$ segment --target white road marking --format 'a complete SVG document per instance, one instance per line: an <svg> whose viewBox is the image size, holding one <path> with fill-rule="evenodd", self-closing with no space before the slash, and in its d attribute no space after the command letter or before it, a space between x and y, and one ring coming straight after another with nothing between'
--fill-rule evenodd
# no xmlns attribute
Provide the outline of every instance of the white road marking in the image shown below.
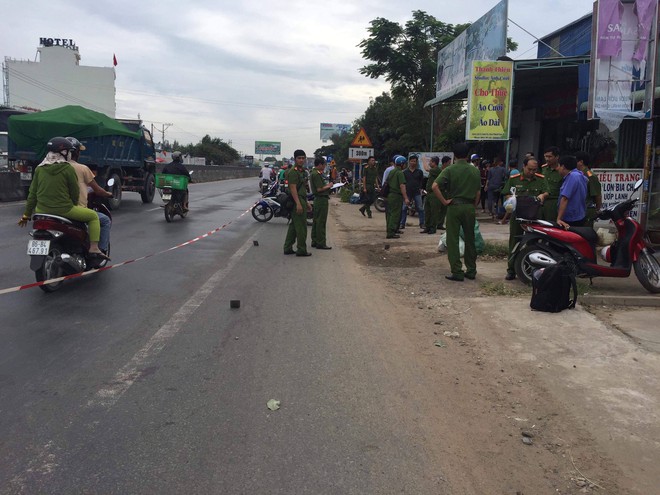
<svg viewBox="0 0 660 495"><path fill-rule="evenodd" d="M258 232L247 240L243 246L231 256L226 266L212 275L203 286L194 293L178 310L149 340L144 347L137 352L115 375L109 385L97 391L94 398L87 403L88 408L99 407L110 408L115 404L140 376L142 371L153 358L159 354L173 337L183 328L188 320L197 309L207 298L218 284L231 270L253 244Z"/></svg>

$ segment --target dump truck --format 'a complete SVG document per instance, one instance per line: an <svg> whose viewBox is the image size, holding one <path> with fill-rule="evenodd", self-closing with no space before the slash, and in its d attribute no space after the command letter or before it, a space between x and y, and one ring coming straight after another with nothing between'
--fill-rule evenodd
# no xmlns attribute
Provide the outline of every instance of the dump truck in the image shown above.
<svg viewBox="0 0 660 495"><path fill-rule="evenodd" d="M113 197L109 201L111 209L119 209L123 192L139 192L143 203L152 203L155 192L156 155L152 136L139 120L115 120L103 114L78 106L66 106L55 109L24 115L11 116L8 120L8 159L21 174L21 182L26 191L31 183L33 171L46 155L46 143L54 136L76 137L87 148L80 153L79 162L88 166L96 173L96 181L103 187L110 178L115 179L112 187Z"/></svg>

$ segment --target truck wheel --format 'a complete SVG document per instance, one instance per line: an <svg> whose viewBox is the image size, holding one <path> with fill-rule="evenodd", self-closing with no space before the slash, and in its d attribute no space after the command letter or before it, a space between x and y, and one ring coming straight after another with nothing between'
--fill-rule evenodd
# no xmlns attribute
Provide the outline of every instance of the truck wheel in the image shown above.
<svg viewBox="0 0 660 495"><path fill-rule="evenodd" d="M109 177L115 180L111 190L113 197L108 200L109 209L114 210L118 209L120 205L122 196L122 191L121 180L118 174L114 173Z"/></svg>
<svg viewBox="0 0 660 495"><path fill-rule="evenodd" d="M152 203L155 193L155 178L153 174L147 173L144 180L144 188L141 193L142 203Z"/></svg>

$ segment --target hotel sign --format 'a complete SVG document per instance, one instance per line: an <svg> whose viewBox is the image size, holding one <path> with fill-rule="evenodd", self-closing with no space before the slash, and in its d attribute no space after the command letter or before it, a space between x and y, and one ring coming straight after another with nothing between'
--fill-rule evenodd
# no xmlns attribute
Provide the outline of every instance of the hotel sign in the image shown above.
<svg viewBox="0 0 660 495"><path fill-rule="evenodd" d="M45 47L56 46L62 46L73 50L78 51L78 48L73 39L56 38L40 37L40 42L39 40L40 45Z"/></svg>

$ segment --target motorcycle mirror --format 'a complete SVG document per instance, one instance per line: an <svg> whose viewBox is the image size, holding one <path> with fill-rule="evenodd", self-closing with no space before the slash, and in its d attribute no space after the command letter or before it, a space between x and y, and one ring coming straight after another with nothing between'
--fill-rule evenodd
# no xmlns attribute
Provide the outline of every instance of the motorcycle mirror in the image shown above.
<svg viewBox="0 0 660 495"><path fill-rule="evenodd" d="M188 173L192 176L194 172L194 170L192 171L191 171Z"/></svg>
<svg viewBox="0 0 660 495"><path fill-rule="evenodd" d="M643 183L643 179L640 179L635 183L634 187L634 191L636 191L641 187Z"/></svg>
<svg viewBox="0 0 660 495"><path fill-rule="evenodd" d="M107 182L107 184L106 182L107 187L111 187L113 186L115 182L114 178L110 178Z"/></svg>

